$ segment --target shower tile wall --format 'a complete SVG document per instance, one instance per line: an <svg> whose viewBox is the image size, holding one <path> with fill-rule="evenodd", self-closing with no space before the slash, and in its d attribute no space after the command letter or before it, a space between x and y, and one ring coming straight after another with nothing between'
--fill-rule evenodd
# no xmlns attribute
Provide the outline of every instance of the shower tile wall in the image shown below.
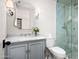
<svg viewBox="0 0 79 59"><path fill-rule="evenodd" d="M72 6L72 59L78 59L78 5L74 6Z"/></svg>
<svg viewBox="0 0 79 59"><path fill-rule="evenodd" d="M56 36L57 40L56 41L56 45L57 45L66 50L67 54L69 57L69 59L78 59L78 22L77 24L78 20L78 7L77 3L78 5L77 0L73 1L75 0L57 0L57 8L56 9L57 13L56 17L57 15L56 24Z"/></svg>

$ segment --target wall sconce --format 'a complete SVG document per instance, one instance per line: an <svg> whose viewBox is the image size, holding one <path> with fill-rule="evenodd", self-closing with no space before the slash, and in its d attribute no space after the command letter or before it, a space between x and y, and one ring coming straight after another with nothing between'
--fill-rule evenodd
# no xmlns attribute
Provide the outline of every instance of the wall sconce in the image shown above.
<svg viewBox="0 0 79 59"><path fill-rule="evenodd" d="M6 5L8 14L11 16L15 15L14 14L14 8L12 0L6 0Z"/></svg>
<svg viewBox="0 0 79 59"><path fill-rule="evenodd" d="M36 19L38 19L39 18L40 10L41 9L37 8L36 7L35 14Z"/></svg>
<svg viewBox="0 0 79 59"><path fill-rule="evenodd" d="M13 16L14 14L14 12L10 7L7 11L10 16Z"/></svg>

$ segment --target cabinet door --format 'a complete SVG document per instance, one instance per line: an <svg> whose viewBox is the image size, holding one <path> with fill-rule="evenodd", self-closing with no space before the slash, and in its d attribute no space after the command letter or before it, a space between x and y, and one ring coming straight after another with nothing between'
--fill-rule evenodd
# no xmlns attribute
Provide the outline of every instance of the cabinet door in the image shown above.
<svg viewBox="0 0 79 59"><path fill-rule="evenodd" d="M8 57L9 55L8 59L27 59L27 55L26 50L27 52L27 46L25 45L12 45L14 46L9 46L8 49Z"/></svg>
<svg viewBox="0 0 79 59"><path fill-rule="evenodd" d="M44 47L45 47L42 41L41 42L37 42L29 43L29 51L30 49L29 55L29 59L44 59Z"/></svg>

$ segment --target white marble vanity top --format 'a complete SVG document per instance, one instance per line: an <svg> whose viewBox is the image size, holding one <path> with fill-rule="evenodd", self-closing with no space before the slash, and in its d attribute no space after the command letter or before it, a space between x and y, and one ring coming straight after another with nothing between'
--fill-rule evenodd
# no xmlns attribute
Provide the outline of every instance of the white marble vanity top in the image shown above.
<svg viewBox="0 0 79 59"><path fill-rule="evenodd" d="M17 42L28 41L39 40L46 39L50 38L45 35L39 35L37 36L8 36L6 39L6 41L10 41L12 43Z"/></svg>

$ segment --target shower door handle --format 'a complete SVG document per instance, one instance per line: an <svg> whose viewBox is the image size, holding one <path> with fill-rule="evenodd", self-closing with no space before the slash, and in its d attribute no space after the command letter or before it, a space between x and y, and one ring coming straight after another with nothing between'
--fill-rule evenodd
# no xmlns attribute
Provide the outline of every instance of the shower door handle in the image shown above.
<svg viewBox="0 0 79 59"><path fill-rule="evenodd" d="M30 53L30 50L26 50L26 53Z"/></svg>

